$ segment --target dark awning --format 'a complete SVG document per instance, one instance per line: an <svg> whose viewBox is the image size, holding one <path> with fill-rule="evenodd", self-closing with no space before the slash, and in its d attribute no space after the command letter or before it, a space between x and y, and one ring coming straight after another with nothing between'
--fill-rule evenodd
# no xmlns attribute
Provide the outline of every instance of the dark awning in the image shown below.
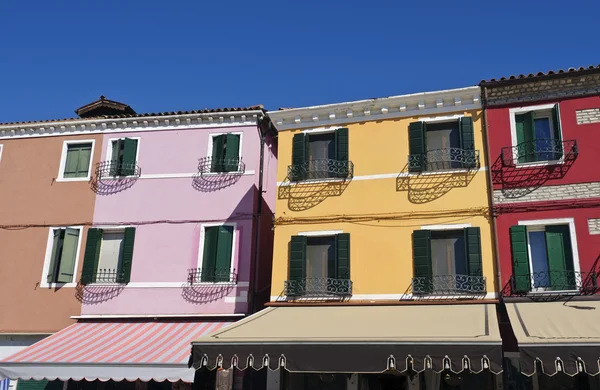
<svg viewBox="0 0 600 390"><path fill-rule="evenodd" d="M600 301L571 301L569 302L539 302L507 303L506 307L519 347L521 370L524 375L530 376L541 370L544 374L551 375L562 372L572 376L585 372L592 375L600 374Z"/></svg>
<svg viewBox="0 0 600 390"><path fill-rule="evenodd" d="M192 363L196 369L205 366L212 370L219 366L227 369L234 365L239 369L268 367L274 370L282 368L292 372L320 372L375 373L393 369L403 372L411 369L418 372L430 368L438 372L449 369L455 372L467 371L480 372L487 368L494 373L502 372L502 352L495 307L489 304L469 305L354 306L328 306L279 307L269 308L208 336L193 342Z"/></svg>

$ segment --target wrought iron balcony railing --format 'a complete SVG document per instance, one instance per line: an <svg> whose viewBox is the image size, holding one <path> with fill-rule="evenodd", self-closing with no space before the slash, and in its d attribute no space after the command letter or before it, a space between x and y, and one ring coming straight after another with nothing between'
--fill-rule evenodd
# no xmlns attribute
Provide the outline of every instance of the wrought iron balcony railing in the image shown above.
<svg viewBox="0 0 600 390"><path fill-rule="evenodd" d="M503 147L501 153L502 162L504 166L514 166L517 164L565 160L574 160L578 155L577 141L573 140L564 141L549 139L538 139L533 141L524 142L514 146L507 147Z"/></svg>
<svg viewBox="0 0 600 390"><path fill-rule="evenodd" d="M188 269L188 283L191 285L202 283L237 283L237 274L235 269L227 268L197 268L195 269Z"/></svg>
<svg viewBox="0 0 600 390"><path fill-rule="evenodd" d="M90 275L82 274L82 280L89 280L91 284L102 284L106 285L123 284L125 283L125 274L121 270L115 269L98 269Z"/></svg>
<svg viewBox="0 0 600 390"><path fill-rule="evenodd" d="M139 177L141 174L141 168L135 163L123 163L116 160L110 160L99 162L96 166L96 177L99 179L112 179L117 178L123 176L134 176Z"/></svg>
<svg viewBox="0 0 600 390"><path fill-rule="evenodd" d="M427 295L431 294L440 295L468 295L487 294L486 281L486 277L482 276L458 275L434 275L431 277L413 277L412 282L412 291L413 295Z"/></svg>
<svg viewBox="0 0 600 390"><path fill-rule="evenodd" d="M459 148L444 148L427 151L425 154L411 154L408 158L408 168L410 172L419 171L433 171L457 169L478 169L480 166L479 150L467 150Z"/></svg>
<svg viewBox="0 0 600 390"><path fill-rule="evenodd" d="M511 275L508 286L503 291L503 296L515 296L526 295L530 293L538 294L537 293L577 295L593 295L599 291L598 280L598 274L595 272L580 272L568 270L564 271L545 271L519 275Z"/></svg>
<svg viewBox="0 0 600 390"><path fill-rule="evenodd" d="M337 178L340 179L349 179L353 177L354 171L354 166L352 161L328 159L318 159L314 160L308 160L301 164L292 165L288 166L288 178L292 181L327 179Z"/></svg>
<svg viewBox="0 0 600 390"><path fill-rule="evenodd" d="M198 169L200 175L210 173L230 173L243 174L245 170L245 165L241 158L237 158L233 159L222 158L204 157L199 160Z"/></svg>
<svg viewBox="0 0 600 390"><path fill-rule="evenodd" d="M326 278L306 278L304 279L288 280L284 282L284 290L283 295L294 298L317 298L340 297L348 297L352 296L352 282L350 279Z"/></svg>

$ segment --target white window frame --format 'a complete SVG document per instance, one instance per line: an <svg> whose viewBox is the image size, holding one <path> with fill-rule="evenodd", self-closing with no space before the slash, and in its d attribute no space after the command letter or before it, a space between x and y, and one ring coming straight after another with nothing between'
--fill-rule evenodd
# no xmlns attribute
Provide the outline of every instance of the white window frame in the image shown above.
<svg viewBox="0 0 600 390"><path fill-rule="evenodd" d="M531 252L531 247L529 237L529 233L535 231L542 231L542 227L549 225L569 225L571 245L573 260L573 268L574 272L579 273L581 272L580 267L576 229L574 218L559 218L557 219L530 220L518 221L518 226L526 226L529 263L531 273L533 274L533 268ZM533 275L531 281L532 285L530 293L544 292L547 290L541 289L535 289L533 286ZM577 286L576 284L577 289L581 289L581 281L576 280ZM562 291L554 291L553 289L552 293L559 293ZM572 291L577 291L575 290L567 290L567 292Z"/></svg>
<svg viewBox="0 0 600 390"><path fill-rule="evenodd" d="M544 111L551 111L556 104L559 104L559 112L560 110L560 104L557 102L547 104L531 106L509 108L511 137L511 146L513 147L517 145L516 117L517 114L521 114L529 112ZM553 165L564 163L564 156L558 160L541 161L522 163L515 162L515 166L519 168L522 167L529 167ZM549 115L543 115L539 118L549 117L550 129L554 130L554 120L551 114ZM513 160L518 161L517 151L513 149ZM564 139L562 133L562 122L560 127L561 139Z"/></svg>
<svg viewBox="0 0 600 390"><path fill-rule="evenodd" d="M445 230L460 230L465 228L472 227L472 223L465 223L461 224L449 224L443 225L445 224L437 225L425 225L420 228L422 230L440 231Z"/></svg>
<svg viewBox="0 0 600 390"><path fill-rule="evenodd" d="M0 144L0 162L2 158L3 147L3 144Z"/></svg>
<svg viewBox="0 0 600 390"><path fill-rule="evenodd" d="M327 230L323 231L314 231L300 232L296 234L299 236L314 237L318 237L335 236L335 235L344 233L344 231L342 230Z"/></svg>
<svg viewBox="0 0 600 390"><path fill-rule="evenodd" d="M238 156L240 161L244 160L242 159L243 146L243 132L237 131L232 131L234 132L229 132L209 133L208 146L206 157L211 158L212 156L212 152L214 140L215 137L222 135L230 134L235 135L239 135L240 138ZM217 175L229 172L209 172L204 174L213 175ZM239 165L238 167L238 171L231 171L234 172L239 172Z"/></svg>
<svg viewBox="0 0 600 390"><path fill-rule="evenodd" d="M59 182L67 182L88 181L90 180L94 153L95 147L95 139L89 139L87 140L67 140L63 142L60 164L59 165L59 172L56 181ZM72 178L64 178L64 172L66 165L67 154L69 145L73 145L90 144L92 145L91 150L90 159L88 169L88 173L86 177Z"/></svg>
<svg viewBox="0 0 600 390"><path fill-rule="evenodd" d="M139 137L127 137L109 138L108 140L106 157L106 161L111 161L112 159L112 143L115 141L121 140L126 138L131 139L137 140L136 161L136 165L139 161L139 156L141 141L141 137L137 136ZM116 176L119 177L131 177L136 175L129 175L127 176Z"/></svg>
<svg viewBox="0 0 600 390"><path fill-rule="evenodd" d="M205 237L205 230L207 227L228 226L234 227L233 228L232 247L230 265L230 274L233 274L235 267L236 249L238 241L238 235L237 222L227 222L223 223L206 223L201 225L199 250L198 253L198 259L197 268L202 269L204 251ZM194 285L235 285L238 283L235 281L231 281L227 282L195 282Z"/></svg>
<svg viewBox="0 0 600 390"><path fill-rule="evenodd" d="M53 226L49 228L45 257L42 272L42 277L40 285L43 288L75 287L77 286L78 269L80 258L83 230L83 226ZM48 283L47 279L49 268L51 261L53 242L53 231L57 229L65 229L67 228L79 230L79 234L74 269L73 281L68 283Z"/></svg>

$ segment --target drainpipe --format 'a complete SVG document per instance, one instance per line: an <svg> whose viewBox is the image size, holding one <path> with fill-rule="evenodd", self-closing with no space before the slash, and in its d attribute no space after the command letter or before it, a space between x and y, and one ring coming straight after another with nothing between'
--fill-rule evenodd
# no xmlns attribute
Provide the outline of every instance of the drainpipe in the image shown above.
<svg viewBox="0 0 600 390"><path fill-rule="evenodd" d="M483 94L483 136L486 149L485 158L485 162L487 169L488 199L488 203L490 206L490 218L492 233L492 242L494 251L494 255L496 258L496 271L495 280L499 295L497 299L501 299L500 295L503 290L501 272L501 266L498 243L497 236L496 217L493 211L494 200L493 193L493 183L490 160L491 156L490 155L491 151L489 141L488 132L489 130L487 116L487 87L481 87Z"/></svg>

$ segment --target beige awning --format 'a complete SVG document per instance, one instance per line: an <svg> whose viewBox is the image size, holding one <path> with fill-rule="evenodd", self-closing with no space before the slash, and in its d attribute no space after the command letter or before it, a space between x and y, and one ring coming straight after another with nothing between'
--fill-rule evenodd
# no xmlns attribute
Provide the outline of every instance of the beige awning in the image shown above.
<svg viewBox="0 0 600 390"><path fill-rule="evenodd" d="M458 372L467 369L477 372L489 367L493 372L501 372L501 343L495 306L488 304L456 305L367 306L328 306L274 307L266 309L217 332L193 342L193 361L196 368L206 364L211 369L221 363L225 369L233 364L242 369L252 366L257 369L267 365L273 370L282 366L289 371L320 372L382 372L389 368L405 371L410 368L420 372L429 366L438 372L448 368Z"/></svg>
<svg viewBox="0 0 600 390"><path fill-rule="evenodd" d="M536 371L536 361L544 373L551 375L561 371L573 376L583 371L593 375L600 373L600 301L584 301L580 300L565 302L535 302L507 303L506 307L514 333L518 341L521 358L521 370L526 375L533 375Z"/></svg>

